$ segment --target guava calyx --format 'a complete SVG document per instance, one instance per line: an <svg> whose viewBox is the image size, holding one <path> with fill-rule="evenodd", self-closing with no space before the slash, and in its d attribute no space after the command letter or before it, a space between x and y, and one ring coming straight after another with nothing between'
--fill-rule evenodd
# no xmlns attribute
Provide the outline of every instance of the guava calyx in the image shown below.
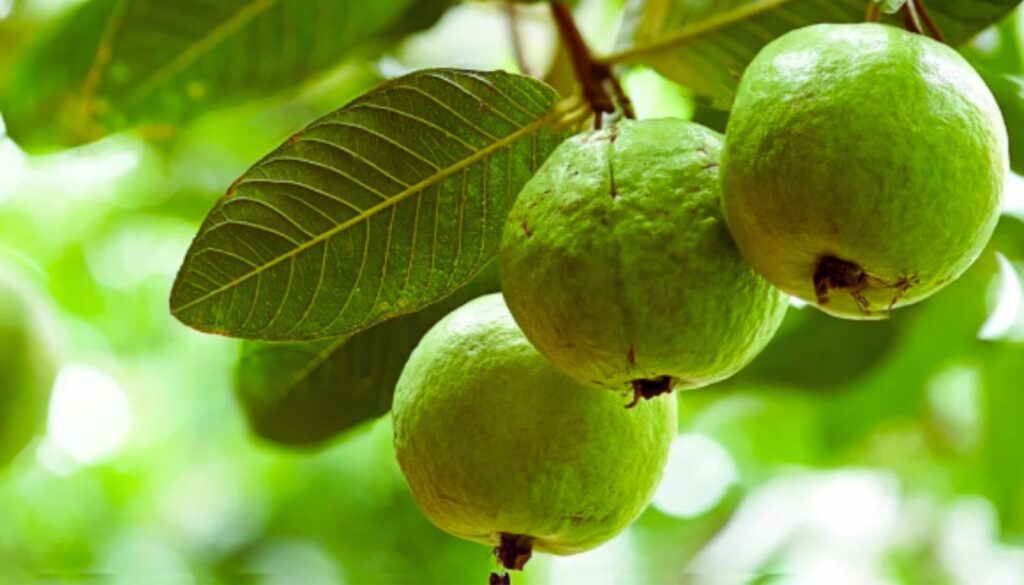
<svg viewBox="0 0 1024 585"><path fill-rule="evenodd" d="M665 375L647 379L637 379L630 382L633 390L633 400L625 407L628 409L635 407L642 399L651 399L663 394L670 393L673 389L675 385L675 381L671 376Z"/></svg>
<svg viewBox="0 0 1024 585"><path fill-rule="evenodd" d="M504 568L511 570L522 570L527 561L532 557L532 538L528 536L501 533L499 545L494 550L495 555Z"/></svg>
<svg viewBox="0 0 1024 585"><path fill-rule="evenodd" d="M503 567L507 570L522 570L532 555L532 538L524 535L501 533L499 545L494 548L494 555ZM489 576L489 585L511 585L511 579L509 574L505 572L500 574L495 572Z"/></svg>
<svg viewBox="0 0 1024 585"><path fill-rule="evenodd" d="M849 293L863 310L869 309L869 303L862 291L865 288L868 276L866 272L857 264L831 256L824 256L817 263L813 278L814 287L818 303L822 305L829 303L829 293L832 289L843 290Z"/></svg>
<svg viewBox="0 0 1024 585"><path fill-rule="evenodd" d="M829 294L831 290L845 291L854 299L861 310L866 314L871 314L871 304L863 292L873 288L892 288L894 292L887 310L891 311L906 291L918 283L917 277L901 277L894 282L887 282L869 273L856 263L829 255L825 255L818 260L813 276L813 284L818 304L823 306L829 302Z"/></svg>

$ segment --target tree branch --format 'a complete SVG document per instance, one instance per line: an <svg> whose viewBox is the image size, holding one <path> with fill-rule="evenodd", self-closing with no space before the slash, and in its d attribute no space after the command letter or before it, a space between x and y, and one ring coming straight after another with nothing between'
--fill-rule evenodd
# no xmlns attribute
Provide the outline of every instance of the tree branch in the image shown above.
<svg viewBox="0 0 1024 585"><path fill-rule="evenodd" d="M908 3L913 3L915 4L921 20L927 28L933 38L938 41L945 43L946 41L944 36L926 8L924 0L908 0Z"/></svg>
<svg viewBox="0 0 1024 585"><path fill-rule="evenodd" d="M635 118L631 102L613 72L611 65L596 60L576 26L569 7L561 2L554 0L550 2L551 11L563 43L569 53L575 75L582 89L583 96L595 116L595 128L601 128L602 114L614 113L618 107L626 118Z"/></svg>

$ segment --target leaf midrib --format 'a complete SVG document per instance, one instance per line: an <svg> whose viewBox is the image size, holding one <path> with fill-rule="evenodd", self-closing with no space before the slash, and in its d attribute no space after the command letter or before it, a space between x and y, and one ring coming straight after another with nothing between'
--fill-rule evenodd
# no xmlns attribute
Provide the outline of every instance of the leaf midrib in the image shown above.
<svg viewBox="0 0 1024 585"><path fill-rule="evenodd" d="M520 138L549 123L563 113L557 106L546 115L493 143L479 150L450 166L442 169L417 183L411 185L387 199L365 210L332 228L306 241L285 253L234 279L217 288L206 293L187 303L172 308L173 313L180 313L222 293L259 274L305 251L386 209L393 207L413 195L457 173L493 153L515 142Z"/></svg>
<svg viewBox="0 0 1024 585"><path fill-rule="evenodd" d="M130 103L138 100L152 92L154 88L170 77L186 68L211 49L221 43L231 35L268 10L274 7L281 0L253 0L248 4L242 7L230 17L211 29L206 35L190 44L179 53L177 57L156 70L144 80L140 81L126 98L125 102Z"/></svg>
<svg viewBox="0 0 1024 585"><path fill-rule="evenodd" d="M284 386L284 391L280 394L283 396L289 393L308 380L311 374L325 364L335 353L340 348L350 339L350 336L342 336L327 345L311 357L310 361L300 370L293 376L291 382Z"/></svg>
<svg viewBox="0 0 1024 585"><path fill-rule="evenodd" d="M639 45L605 56L601 60L607 63L619 63L632 60L641 56L653 53L660 52L699 37L712 33L748 18L793 2L798 0L765 0L764 2L744 5L735 9L719 13L704 21L691 26L684 26L674 33L670 34L659 40L646 44Z"/></svg>
<svg viewBox="0 0 1024 585"><path fill-rule="evenodd" d="M102 33L91 62L82 84L80 122L79 131L82 137L88 137L94 109L94 101L96 92L102 80L105 70L111 59L111 52L113 39L123 22L126 10L127 0L117 0L112 8L111 13Z"/></svg>

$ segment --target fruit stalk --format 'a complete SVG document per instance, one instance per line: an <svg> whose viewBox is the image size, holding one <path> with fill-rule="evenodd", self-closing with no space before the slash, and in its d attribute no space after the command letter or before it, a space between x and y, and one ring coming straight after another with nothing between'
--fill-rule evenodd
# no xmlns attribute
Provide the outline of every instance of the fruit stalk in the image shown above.
<svg viewBox="0 0 1024 585"><path fill-rule="evenodd" d="M581 87L584 98L595 116L594 127L598 130L602 124L602 114L615 112L618 107L626 118L635 118L632 104L612 70L610 65L596 60L576 26L569 7L561 2L552 0L550 7L561 38L570 56L576 78Z"/></svg>
<svg viewBox="0 0 1024 585"><path fill-rule="evenodd" d="M923 0L907 0L900 10L904 21L905 28L912 32L928 36L940 42L945 42L944 36L931 16Z"/></svg>
<svg viewBox="0 0 1024 585"><path fill-rule="evenodd" d="M946 41L944 36L931 16L925 4L924 0L909 0L909 3L914 4L921 21L924 23L932 37L937 41L945 43Z"/></svg>
<svg viewBox="0 0 1024 585"><path fill-rule="evenodd" d="M925 32L912 0L909 0L901 7L900 11L906 30L918 34L924 35Z"/></svg>

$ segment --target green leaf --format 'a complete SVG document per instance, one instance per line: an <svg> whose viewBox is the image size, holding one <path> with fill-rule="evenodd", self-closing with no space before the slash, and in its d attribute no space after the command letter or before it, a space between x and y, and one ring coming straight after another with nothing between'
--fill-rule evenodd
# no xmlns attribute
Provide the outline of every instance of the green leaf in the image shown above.
<svg viewBox="0 0 1024 585"><path fill-rule="evenodd" d="M631 39L629 48L608 57L610 62L640 62L654 67L665 76L689 87L699 95L710 98L716 107L726 108L731 104L738 81L744 69L764 45L788 31L811 24L830 22L864 22L867 5L863 0L726 0L711 2L700 0L636 0L631 6L625 22L625 37ZM958 45L1009 13L1021 0L928 0L927 5L932 16L951 44ZM886 16L883 21L896 23L896 17Z"/></svg>
<svg viewBox="0 0 1024 585"><path fill-rule="evenodd" d="M984 471L988 481L985 490L999 512L1001 528L1005 534L1019 533L1024 527L1024 466L1020 465L1021 455L1024 450L1024 435L1020 432L1021 417L1024 412L1024 394L1021 390L1021 379L1024 374L1024 347L1017 343L986 346L984 354L986 358L984 366L981 370L986 394L985 419L982 425L985 447L983 454Z"/></svg>
<svg viewBox="0 0 1024 585"><path fill-rule="evenodd" d="M11 137L27 148L46 148L90 141L120 129L143 124L180 124L203 112L293 89L300 83L333 66L354 49L380 48L401 34L433 22L450 1L378 0L367 2L327 0L225 0L213 3L206 0L91 0L70 15L21 56L0 99Z"/></svg>
<svg viewBox="0 0 1024 585"><path fill-rule="evenodd" d="M891 318L899 330L898 338L885 359L854 384L841 392L830 394L827 409L828 440L832 449L840 451L851 443L868 436L889 420L919 416L927 398L928 383L947 367L975 355L982 342L976 338L989 313L988 293L993 280L998 274L998 264L994 253L987 250L971 268L950 285L923 302L894 312Z"/></svg>
<svg viewBox="0 0 1024 585"><path fill-rule="evenodd" d="M305 448L318 447L345 431L389 412L395 385L406 360L425 332L446 314L477 296L499 290L498 266L493 262L471 282L440 302L421 311L385 322L355 335L311 342L272 343L248 341L244 343L236 371L235 391L251 428L256 435L277 444Z"/></svg>
<svg viewBox="0 0 1024 585"><path fill-rule="evenodd" d="M906 4L907 0L873 0L885 14L894 14L897 12Z"/></svg>
<svg viewBox="0 0 1024 585"><path fill-rule="evenodd" d="M209 213L190 249L172 291L171 310L182 322L199 330L252 339L305 340L350 334L393 316L413 312L448 295L479 272L495 254L508 211L520 189L563 136L548 128L557 115L554 90L539 81L513 74L438 69L421 71L390 81L340 109L312 123L247 171Z"/></svg>
<svg viewBox="0 0 1024 585"><path fill-rule="evenodd" d="M786 324L773 341L753 363L733 379L732 383L742 385L752 383L778 385L817 392L838 391L847 388L872 372L891 352L899 336L899 328L896 319L868 322L838 319L808 307L801 310L789 310L786 317Z"/></svg>

